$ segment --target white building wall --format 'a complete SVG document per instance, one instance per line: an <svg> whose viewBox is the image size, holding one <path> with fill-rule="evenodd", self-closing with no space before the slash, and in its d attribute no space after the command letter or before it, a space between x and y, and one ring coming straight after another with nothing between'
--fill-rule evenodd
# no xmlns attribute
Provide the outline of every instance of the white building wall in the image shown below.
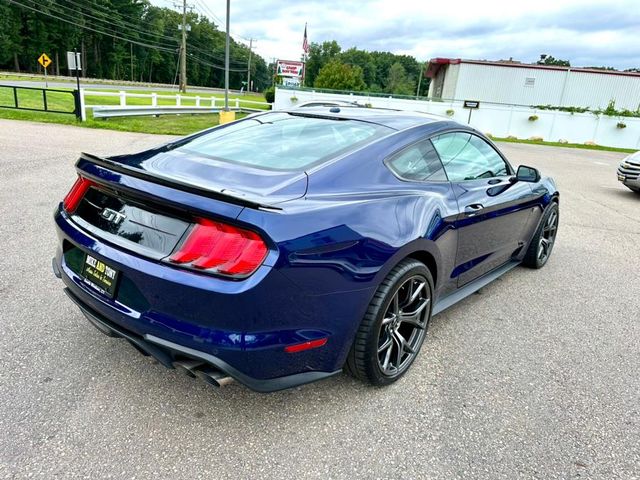
<svg viewBox="0 0 640 480"><path fill-rule="evenodd" d="M559 105L565 73L561 71L510 67L500 67L491 65L462 63L457 85L456 98L461 100L465 99L499 103L525 105ZM527 85L527 79L534 78L532 86Z"/></svg>
<svg viewBox="0 0 640 480"><path fill-rule="evenodd" d="M481 102L479 109L471 111L471 126L485 133L504 138L511 136L523 139L534 137L540 137L548 141L566 140L572 143L594 142L599 145L640 150L640 118L597 116L591 113L573 114L565 112L538 110L524 106L498 105ZM463 101L421 101L388 97L372 97L365 95L328 94L305 90L296 90L277 88L274 105L275 110L296 108L298 104L313 100L338 100L355 101L375 107L424 112L443 116L444 120L450 119L465 124L469 118L469 110L463 107ZM623 122L627 128L617 128L617 122ZM539 118L535 121L528 120L533 114ZM292 103L291 98L298 99Z"/></svg>
<svg viewBox="0 0 640 480"><path fill-rule="evenodd" d="M640 105L640 76L631 76L607 74L589 73L574 71L519 67L505 67L486 64L460 63L457 75L457 84L454 98L461 100L465 99L499 103L523 105L545 105L605 108L611 100L615 100L616 109L636 110Z"/></svg>
<svg viewBox="0 0 640 480"><path fill-rule="evenodd" d="M615 100L616 109L626 109L634 111L640 108L640 76L636 77L619 75L607 75L570 71L564 98L564 105L577 106L587 106L593 108L605 108L611 100Z"/></svg>
<svg viewBox="0 0 640 480"><path fill-rule="evenodd" d="M441 69L442 72L446 71L442 94L440 98L445 99L456 99L456 92L461 64L451 64L445 69Z"/></svg>

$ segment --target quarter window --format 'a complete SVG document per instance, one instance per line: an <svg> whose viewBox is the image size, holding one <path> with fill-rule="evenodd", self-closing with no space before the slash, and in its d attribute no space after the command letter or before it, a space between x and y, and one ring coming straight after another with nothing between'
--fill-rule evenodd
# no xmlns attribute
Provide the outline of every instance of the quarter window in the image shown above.
<svg viewBox="0 0 640 480"><path fill-rule="evenodd" d="M465 132L454 132L445 134L432 138L432 142L441 160L449 180L455 182L510 175L510 170L506 163L491 145L479 137Z"/></svg>
<svg viewBox="0 0 640 480"><path fill-rule="evenodd" d="M387 162L388 167L398 176L406 180L421 181L446 181L447 179L440 160L430 141L426 140L410 146L404 149L390 158Z"/></svg>

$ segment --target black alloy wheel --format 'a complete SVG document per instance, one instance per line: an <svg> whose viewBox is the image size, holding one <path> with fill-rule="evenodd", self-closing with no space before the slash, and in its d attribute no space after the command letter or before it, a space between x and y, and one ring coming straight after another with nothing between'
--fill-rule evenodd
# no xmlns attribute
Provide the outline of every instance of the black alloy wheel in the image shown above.
<svg viewBox="0 0 640 480"><path fill-rule="evenodd" d="M431 274L425 265L415 259L406 259L392 270L377 290L357 333L345 367L347 371L355 377L374 385L385 385L395 382L406 372L417 356L424 341L432 309L433 282Z"/></svg>

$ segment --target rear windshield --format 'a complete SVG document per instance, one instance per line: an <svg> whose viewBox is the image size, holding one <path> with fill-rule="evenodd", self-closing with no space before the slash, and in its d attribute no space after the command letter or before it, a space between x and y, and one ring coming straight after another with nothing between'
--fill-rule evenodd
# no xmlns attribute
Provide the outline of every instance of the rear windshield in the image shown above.
<svg viewBox="0 0 640 480"><path fill-rule="evenodd" d="M177 150L215 159L260 168L276 170L303 170L358 148L392 132L390 128L374 124L353 120L338 120L281 113L273 113L242 121L220 129L216 129L181 146Z"/></svg>

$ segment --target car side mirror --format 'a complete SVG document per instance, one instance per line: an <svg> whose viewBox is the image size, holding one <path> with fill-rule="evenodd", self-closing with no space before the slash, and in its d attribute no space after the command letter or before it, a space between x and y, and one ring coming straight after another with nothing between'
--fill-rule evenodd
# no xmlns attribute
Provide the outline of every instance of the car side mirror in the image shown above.
<svg viewBox="0 0 640 480"><path fill-rule="evenodd" d="M527 166L520 165L517 170L516 177L517 181L529 182L534 183L539 181L541 177L540 172L535 168Z"/></svg>

